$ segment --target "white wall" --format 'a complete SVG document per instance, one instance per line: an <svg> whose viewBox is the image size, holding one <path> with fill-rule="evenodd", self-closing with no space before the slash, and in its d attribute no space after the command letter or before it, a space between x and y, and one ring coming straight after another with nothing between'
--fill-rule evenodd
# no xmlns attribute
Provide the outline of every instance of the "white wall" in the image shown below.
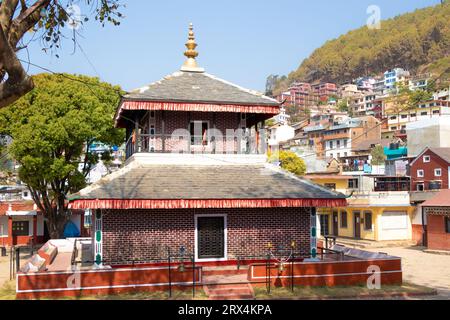
<svg viewBox="0 0 450 320"><path fill-rule="evenodd" d="M295 134L295 130L294 128L287 125L284 125L270 130L273 130L271 134L271 136L269 140L269 145L273 146L277 145L281 142L283 142L291 139L294 138Z"/></svg>
<svg viewBox="0 0 450 320"><path fill-rule="evenodd" d="M8 235L8 217L6 216L0 216L0 237L7 237ZM2 232L3 229L3 234Z"/></svg>
<svg viewBox="0 0 450 320"><path fill-rule="evenodd" d="M44 217L42 216L37 216L37 236L43 236L44 234Z"/></svg>
<svg viewBox="0 0 450 320"><path fill-rule="evenodd" d="M409 123L407 126L408 146L408 157L415 157L421 153L426 147L436 148L439 147L450 147L450 116L443 115L439 118L434 118L413 123Z"/></svg>

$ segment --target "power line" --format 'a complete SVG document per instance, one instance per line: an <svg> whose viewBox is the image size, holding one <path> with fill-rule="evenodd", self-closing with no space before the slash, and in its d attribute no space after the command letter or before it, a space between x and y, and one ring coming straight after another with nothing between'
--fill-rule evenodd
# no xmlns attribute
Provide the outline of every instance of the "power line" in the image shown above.
<svg viewBox="0 0 450 320"><path fill-rule="evenodd" d="M29 61L25 61L21 59L17 59L23 63L25 63L55 75L61 76L69 80L78 82L86 85L90 87L90 86L94 86L113 91L119 95L121 97L123 96L122 91L114 88L105 86L99 83L88 82L78 78L73 78L63 73L56 72L52 70L33 63ZM97 97L99 99L98 95L97 95L93 92Z"/></svg>

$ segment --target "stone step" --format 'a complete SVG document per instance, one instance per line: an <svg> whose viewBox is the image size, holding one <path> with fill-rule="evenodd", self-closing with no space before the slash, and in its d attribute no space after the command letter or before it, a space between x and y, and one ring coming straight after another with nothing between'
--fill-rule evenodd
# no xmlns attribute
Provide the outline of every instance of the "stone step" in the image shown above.
<svg viewBox="0 0 450 320"><path fill-rule="evenodd" d="M220 279L221 282L217 283L204 284L204 290L205 292L211 300L247 300L254 299L254 294L253 287L247 282L246 278L241 275L237 277L235 276L221 276ZM210 281L217 282L219 276L210 276ZM241 282L236 283L239 279Z"/></svg>
<svg viewBox="0 0 450 320"><path fill-rule="evenodd" d="M220 274L214 275L203 275L202 282L206 285L219 284L223 284L227 285L232 284L244 284L248 283L248 277L246 273L244 274L230 274L224 275Z"/></svg>

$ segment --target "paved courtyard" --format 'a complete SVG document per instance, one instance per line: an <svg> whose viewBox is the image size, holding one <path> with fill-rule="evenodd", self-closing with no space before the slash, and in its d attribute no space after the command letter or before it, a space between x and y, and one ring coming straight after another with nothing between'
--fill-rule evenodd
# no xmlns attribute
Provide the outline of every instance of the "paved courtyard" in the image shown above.
<svg viewBox="0 0 450 320"><path fill-rule="evenodd" d="M443 299L450 299L450 255L441 255L422 252L422 248L410 247L408 248L392 248L368 249L366 250L385 252L391 255L401 257L402 261L403 277L404 281L437 289L438 291L438 298Z"/></svg>

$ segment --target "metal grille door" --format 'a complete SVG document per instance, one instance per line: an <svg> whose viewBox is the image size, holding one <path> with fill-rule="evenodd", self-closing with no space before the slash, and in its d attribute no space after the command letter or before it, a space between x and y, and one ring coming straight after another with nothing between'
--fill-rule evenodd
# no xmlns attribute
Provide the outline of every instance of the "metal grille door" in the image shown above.
<svg viewBox="0 0 450 320"><path fill-rule="evenodd" d="M197 227L198 229L198 259L225 258L225 242L224 217L198 217Z"/></svg>

